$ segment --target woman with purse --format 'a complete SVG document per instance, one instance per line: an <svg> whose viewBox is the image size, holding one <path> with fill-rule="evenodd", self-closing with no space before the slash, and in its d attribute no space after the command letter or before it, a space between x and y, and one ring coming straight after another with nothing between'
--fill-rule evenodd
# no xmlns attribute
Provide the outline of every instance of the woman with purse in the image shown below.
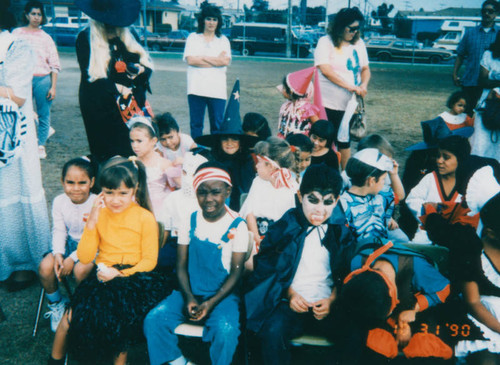
<svg viewBox="0 0 500 365"><path fill-rule="evenodd" d="M368 84L371 76L366 48L364 43L360 38L360 24L363 20L363 16L357 7L341 9L335 17L334 21L329 24L327 34L319 39L314 55L315 65L320 70L319 79L323 104L329 121L333 123L334 127L338 131L348 103L354 94L362 97L366 97ZM350 142L339 142L336 137L336 144L341 154L341 165L344 169L350 155Z"/></svg>
<svg viewBox="0 0 500 365"><path fill-rule="evenodd" d="M100 163L116 155L128 156L133 155L129 138L129 130L125 123L135 114L144 115L144 109L147 105L145 92L150 91L149 82L153 67L152 61L147 53L136 40L128 27L137 19L141 5L138 0L112 0L104 2L98 2L90 0L78 0L74 3L91 18L90 26L79 34L76 43L77 56L81 71L81 80L79 92L80 107L86 130L91 152Z"/></svg>

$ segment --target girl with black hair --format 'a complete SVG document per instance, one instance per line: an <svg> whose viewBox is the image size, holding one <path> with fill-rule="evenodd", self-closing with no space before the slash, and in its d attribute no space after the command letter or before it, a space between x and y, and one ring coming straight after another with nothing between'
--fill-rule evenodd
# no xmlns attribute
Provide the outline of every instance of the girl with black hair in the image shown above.
<svg viewBox="0 0 500 365"><path fill-rule="evenodd" d="M437 169L423 177L421 181L411 190L406 199L406 204L413 214L416 219L425 223L426 215L433 213L439 213L453 221L460 220L464 212L458 209L462 200L462 195L457 190L457 184L456 173L458 168L461 163L465 163L470 154L470 146L467 139L458 135L453 135L438 141L438 152L436 158ZM431 243L425 231L419 228L413 240L416 243Z"/></svg>
<svg viewBox="0 0 500 365"><path fill-rule="evenodd" d="M54 199L52 206L53 235L52 242L52 250L46 254L38 269L41 284L45 290L45 294L49 302L49 312L45 313L45 318L50 318L52 331L55 332L65 310L67 299L63 298L58 288L58 281L73 273L77 283L85 279L93 267L93 264L81 264L78 259L76 249L82 235L84 227L96 197L91 191L95 181L95 168L87 157L79 157L66 162L63 167L61 181L64 191Z"/></svg>
<svg viewBox="0 0 500 365"><path fill-rule="evenodd" d="M263 115L259 113L250 112L246 113L243 119L242 128L245 134L252 136L257 137L259 141L265 140L272 135L267 119Z"/></svg>
<svg viewBox="0 0 500 365"><path fill-rule="evenodd" d="M220 9L213 5L206 5L198 16L198 28L196 32L189 35L186 42L183 58L188 65L187 76L187 89L190 119L191 136L195 139L203 134L203 130L205 110L208 108L211 133L217 132L222 124L227 96L226 85L226 70L231 60L231 49L229 41L225 36L221 34L222 18Z"/></svg>
<svg viewBox="0 0 500 365"><path fill-rule="evenodd" d="M313 144L313 147L311 157L311 165L314 165L324 163L329 166L339 170L340 166L339 161L339 156L336 152L332 150L332 145L335 139L335 128L328 120L319 120L312 125L310 132L310 138Z"/></svg>
<svg viewBox="0 0 500 365"><path fill-rule="evenodd" d="M157 264L158 252L158 226L150 207L145 168L143 164L135 158L126 159L121 157L116 157L111 159L103 166L99 176L99 181L102 191L97 197L91 210L81 239L77 249L78 259L84 264L95 262L97 268L76 289L68 309L57 328L49 364L63 364L67 345L70 353L76 359L94 363L100 360L114 361L115 364L126 364L128 349L142 338L142 323L147 313L169 293L170 287L163 276L152 271Z"/></svg>

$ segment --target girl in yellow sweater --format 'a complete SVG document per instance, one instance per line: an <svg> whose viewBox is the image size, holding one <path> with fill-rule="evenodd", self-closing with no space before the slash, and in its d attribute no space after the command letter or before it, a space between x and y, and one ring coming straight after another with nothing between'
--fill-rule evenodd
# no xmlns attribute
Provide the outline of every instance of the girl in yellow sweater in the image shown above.
<svg viewBox="0 0 500 365"><path fill-rule="evenodd" d="M66 312L57 330L49 364L64 364L66 344L72 358L93 363L100 360L113 360L115 364L125 364L128 348L142 337L142 323L145 315L169 293L171 287L162 275L151 271L156 267L158 252L158 230L156 221L150 210L150 204L147 190L145 168L141 162L131 158L114 157L104 165L98 179L102 190L96 199L77 249L78 260L86 264L94 261L96 268L94 272L78 286L71 300L70 308Z"/></svg>

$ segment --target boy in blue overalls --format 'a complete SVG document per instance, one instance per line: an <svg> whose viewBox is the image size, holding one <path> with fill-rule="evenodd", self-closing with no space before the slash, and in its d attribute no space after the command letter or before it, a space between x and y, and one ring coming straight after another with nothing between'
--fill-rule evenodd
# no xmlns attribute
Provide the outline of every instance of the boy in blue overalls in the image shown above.
<svg viewBox="0 0 500 365"><path fill-rule="evenodd" d="M174 332L176 327L187 320L204 324L203 340L211 343L210 354L212 364L227 365L231 363L238 341L239 331L239 297L233 292L243 272L245 254L248 246L248 230L245 221L223 203L231 192L231 182L228 172L217 162L208 162L201 165L196 172L193 184L201 211L196 211L179 231L177 259L177 274L181 291L175 291L148 314L144 324L144 330L147 341L151 365L158 365L168 363L175 365L185 365L188 361L182 354L178 346L178 339Z"/></svg>

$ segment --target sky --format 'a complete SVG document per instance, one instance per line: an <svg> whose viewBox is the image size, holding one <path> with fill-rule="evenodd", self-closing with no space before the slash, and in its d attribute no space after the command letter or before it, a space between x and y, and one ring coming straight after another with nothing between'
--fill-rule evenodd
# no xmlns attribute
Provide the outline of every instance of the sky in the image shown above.
<svg viewBox="0 0 500 365"><path fill-rule="evenodd" d="M366 0L367 8L368 12L382 3L393 4L397 10L418 10L422 8L427 11L433 11L448 7L479 8L484 0L394 0L390 1L378 0ZM308 7L323 6L327 5L328 13L336 13L340 8L347 7L349 0L308 0ZM229 8L236 8L238 3L241 8L245 4L249 7L253 4L252 0L210 0L210 2ZM268 0L271 9L281 9L288 7L288 0ZM358 6L364 13L365 0L351 0L351 6ZM180 0L180 5L184 4L195 5L195 0ZM291 0L292 6L298 5L301 0Z"/></svg>

